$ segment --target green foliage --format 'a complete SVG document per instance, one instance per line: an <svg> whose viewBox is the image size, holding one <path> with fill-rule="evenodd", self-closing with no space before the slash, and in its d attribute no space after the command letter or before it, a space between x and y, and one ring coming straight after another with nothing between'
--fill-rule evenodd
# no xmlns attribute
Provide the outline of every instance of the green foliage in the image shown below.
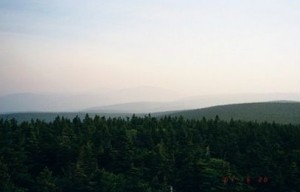
<svg viewBox="0 0 300 192"><path fill-rule="evenodd" d="M52 171L50 171L46 166L40 173L38 177L36 179L36 191L45 192L52 192L56 191L56 188L55 179L52 175Z"/></svg>
<svg viewBox="0 0 300 192"><path fill-rule="evenodd" d="M212 120L203 119L199 120L188 120L181 117L172 117L154 118L150 116L140 117L135 116L125 119L119 118L91 117L87 115L82 119L77 116L72 120L57 116L54 121L48 123L38 120L19 124L14 120L0 120L0 191L8 192L13 191L31 191L35 192L44 191L75 191L128 192L168 192L172 188L174 192L238 191L243 192L300 191L300 149L300 129L299 125L234 121L225 122L217 117Z"/></svg>

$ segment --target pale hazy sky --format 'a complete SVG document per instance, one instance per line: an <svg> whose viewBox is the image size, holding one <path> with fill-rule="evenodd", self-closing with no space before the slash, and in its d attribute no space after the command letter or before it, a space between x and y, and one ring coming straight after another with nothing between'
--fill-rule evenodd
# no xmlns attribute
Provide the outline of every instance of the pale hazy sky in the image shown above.
<svg viewBox="0 0 300 192"><path fill-rule="evenodd" d="M166 88L192 95L197 94L241 93L256 92L260 93L277 92L300 92L300 0L153 0L149 1L135 0L0 0L0 95L21 92L91 92L100 90L104 88L121 89L130 87L147 86Z"/></svg>

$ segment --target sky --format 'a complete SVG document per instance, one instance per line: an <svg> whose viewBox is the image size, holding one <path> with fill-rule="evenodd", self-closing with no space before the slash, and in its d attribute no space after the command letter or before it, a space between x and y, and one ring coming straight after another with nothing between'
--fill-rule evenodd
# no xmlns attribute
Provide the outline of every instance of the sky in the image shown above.
<svg viewBox="0 0 300 192"><path fill-rule="evenodd" d="M300 0L153 0L149 1L135 0L112 0L108 1L98 0L85 1L81 0L0 0L0 95L28 92L37 93L45 92L50 93L72 93L97 92L108 89L120 89L144 86L158 87L184 93L188 95L229 94L252 93L291 93L300 92Z"/></svg>

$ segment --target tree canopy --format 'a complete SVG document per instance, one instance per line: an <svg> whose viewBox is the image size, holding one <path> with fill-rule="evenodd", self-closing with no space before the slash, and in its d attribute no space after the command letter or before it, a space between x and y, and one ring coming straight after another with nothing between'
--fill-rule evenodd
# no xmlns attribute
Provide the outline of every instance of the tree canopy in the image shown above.
<svg viewBox="0 0 300 192"><path fill-rule="evenodd" d="M217 117L213 120L188 120L181 117L171 117L155 118L150 116L125 118L108 118L96 116L92 118L87 115L82 119L76 117L72 120L60 117L49 123L38 120L34 120L18 124L16 120L0 120L0 190L5 192L14 191L24 192L29 191L37 192L42 191L75 191L128 192L181 192L238 191L242 192L300 191L300 134L300 125L283 125L279 124L236 121L222 121Z"/></svg>

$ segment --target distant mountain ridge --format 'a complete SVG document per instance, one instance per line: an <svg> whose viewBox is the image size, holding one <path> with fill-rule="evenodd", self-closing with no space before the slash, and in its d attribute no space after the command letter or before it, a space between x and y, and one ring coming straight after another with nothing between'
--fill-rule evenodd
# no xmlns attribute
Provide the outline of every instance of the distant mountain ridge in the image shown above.
<svg viewBox="0 0 300 192"><path fill-rule="evenodd" d="M100 93L70 94L36 93L23 93L0 96L0 113L6 113L29 112L29 111L36 112L64 112L81 111L84 109L91 108L96 106L100 106L113 105L120 103L128 103L149 101L154 102L165 102L175 100L181 98L181 94L179 94L173 91L165 89L147 86L139 87L127 89L105 91Z"/></svg>
<svg viewBox="0 0 300 192"><path fill-rule="evenodd" d="M181 110L185 109L183 104L176 102L133 102L131 103L123 103L119 104L102 106L90 108L82 110L82 112L88 112L99 113L103 112L110 113L152 113L170 111Z"/></svg>
<svg viewBox="0 0 300 192"><path fill-rule="evenodd" d="M220 95L204 95L188 97L184 97L182 93L177 93L171 90L152 87L138 87L128 89L103 91L96 94L87 93L85 94L56 94L42 93L38 94L34 93L25 93L0 96L0 114L24 112L84 112L119 113L150 113L179 110L183 110L208 107L217 105L221 105L237 103L264 102L278 100L293 100L300 101L300 93L281 93L259 94L242 94Z"/></svg>
<svg viewBox="0 0 300 192"><path fill-rule="evenodd" d="M152 116L160 118L166 116L177 117L181 116L188 119L201 119L204 117L208 119L214 119L218 115L221 120L230 121L231 119L244 121L273 122L284 124L300 124L300 102L294 101L273 101L271 102L266 102L246 103L236 104L222 105L198 109L174 111L157 112L151 113ZM148 113L133 113L117 111L111 111L111 112L103 110L103 111L95 110L97 111L84 111L80 112L60 113L59 112L53 113L13 113L0 115L0 118L7 119L16 118L19 122L24 121L28 121L32 119L38 119L46 121L50 121L54 120L56 116L62 116L71 119L77 116L83 119L85 115L88 114L92 117L96 115L110 117L122 117L120 118L130 117L134 114L141 116L148 115ZM140 103L135 103L139 106ZM118 105L114 106L118 108Z"/></svg>

